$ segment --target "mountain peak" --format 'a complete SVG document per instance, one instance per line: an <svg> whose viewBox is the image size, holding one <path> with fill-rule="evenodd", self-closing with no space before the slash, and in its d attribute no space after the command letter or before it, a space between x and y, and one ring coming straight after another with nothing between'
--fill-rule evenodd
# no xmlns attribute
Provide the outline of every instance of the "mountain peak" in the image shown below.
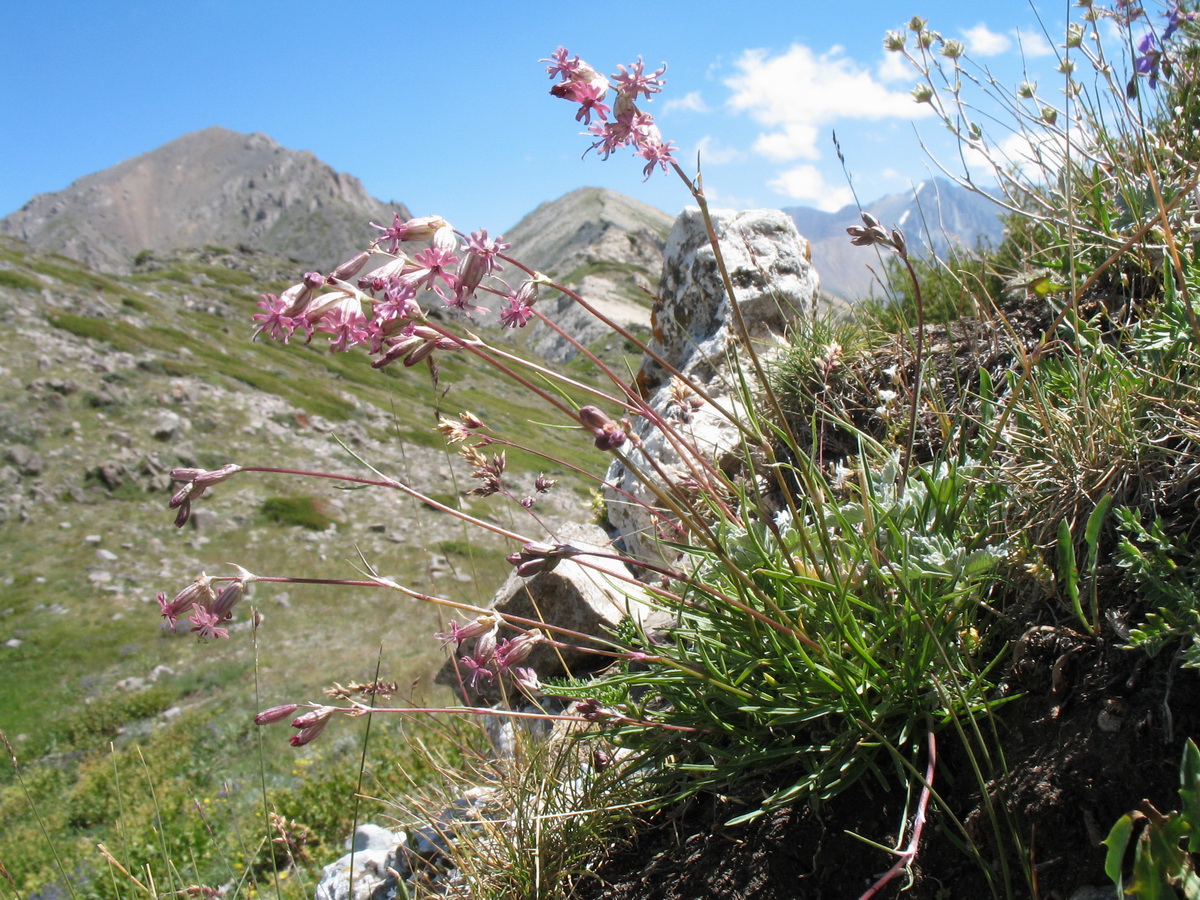
<svg viewBox="0 0 1200 900"><path fill-rule="evenodd" d="M143 250L164 251L214 244L243 244L319 268L330 268L362 248L374 235L369 222L390 220L393 208L371 197L356 177L335 171L309 151L289 150L264 133L244 134L216 125L184 135L158 148L77 180L63 191L39 195L0 222L0 232L23 239L37 249L61 253L105 271L127 272L134 257ZM407 218L407 209L395 210Z"/></svg>

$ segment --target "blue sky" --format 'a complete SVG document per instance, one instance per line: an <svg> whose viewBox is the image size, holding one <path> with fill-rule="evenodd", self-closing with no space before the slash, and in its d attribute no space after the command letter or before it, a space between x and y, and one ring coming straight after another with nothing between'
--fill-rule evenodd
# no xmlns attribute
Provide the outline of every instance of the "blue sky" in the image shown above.
<svg viewBox="0 0 1200 900"><path fill-rule="evenodd" d="M424 4L234 0L114 0L108 3L0 0L8 42L0 90L0 216L14 210L35 194L63 189L75 179L209 125L266 133L289 149L309 149L336 169L358 176L379 199L404 201L417 215L440 213L462 230L504 230L540 203L583 185L604 185L675 213L689 200L677 178L658 175L643 184L640 163L628 154L580 158L587 145L568 103L548 96L550 81L540 60L562 43L605 74L642 56L650 68L668 62L666 89L646 108L688 162L702 149L706 187L716 206L837 206L850 196L829 135L836 128L858 194L864 201L902 189L932 172L914 131L950 157L941 132L906 95L916 79L885 61L882 38L917 11L946 36L959 38L1007 84L1022 80L1017 31L1030 69L1051 75L1056 62L1032 5L1014 0L970 4L945 0L793 3L669 2ZM1065 3L1038 4L1048 33L1062 35Z"/></svg>

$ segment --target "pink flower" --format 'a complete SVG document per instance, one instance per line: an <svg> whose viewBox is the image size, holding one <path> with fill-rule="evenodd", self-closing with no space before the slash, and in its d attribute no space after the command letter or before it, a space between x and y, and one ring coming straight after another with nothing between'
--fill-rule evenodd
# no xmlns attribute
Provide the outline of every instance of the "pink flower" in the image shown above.
<svg viewBox="0 0 1200 900"><path fill-rule="evenodd" d="M534 315L533 309L515 296L510 299L510 304L499 312L500 319L503 325L510 328L524 327Z"/></svg>
<svg viewBox="0 0 1200 900"><path fill-rule="evenodd" d="M577 112L576 119L590 125L592 112L596 114L599 120L603 121L607 119L611 107L601 102L607 94L607 84L603 85L592 82L576 81L558 83L549 91L553 96L580 104L580 108Z"/></svg>
<svg viewBox="0 0 1200 900"><path fill-rule="evenodd" d="M214 601L214 593L211 586L211 577L202 574L178 593L174 599L168 602L165 593L158 593L156 598L160 604L161 615L173 629L176 625L178 617L196 605L206 606Z"/></svg>
<svg viewBox="0 0 1200 900"><path fill-rule="evenodd" d="M639 56L638 61L629 67L627 72L625 65L618 65L618 74L613 75L612 79L617 83L619 92L628 97L632 101L636 101L639 94L644 94L649 101L651 93L661 92L664 81L661 77L665 72L667 67L665 63L660 68L650 75L645 75L643 62Z"/></svg>
<svg viewBox="0 0 1200 900"><path fill-rule="evenodd" d="M370 336L366 317L360 312L348 311L344 306L338 306L325 315L318 326L318 330L329 333L335 337L330 346L330 352L342 352L353 346L366 342Z"/></svg>
<svg viewBox="0 0 1200 900"><path fill-rule="evenodd" d="M552 64L546 70L550 78L560 75L563 80L569 80L574 72L581 66L581 59L577 55L572 59L568 59L570 52L560 45L553 54L551 58L538 60L541 62L548 62Z"/></svg>
<svg viewBox="0 0 1200 900"><path fill-rule="evenodd" d="M385 240L390 241L387 252L395 254L402 242L421 240L425 240L433 236L438 229L446 225L445 220L439 216L429 216L411 219L405 222L401 222L398 212L394 214L393 225L389 228L371 222L372 227L380 229L383 233L376 241L381 242Z"/></svg>
<svg viewBox="0 0 1200 900"><path fill-rule="evenodd" d="M416 287L423 287L428 290L438 290L434 283L440 278L452 291L457 285L457 276L449 270L460 260L449 250L430 247L414 256L414 265L404 267L406 271L405 277Z"/></svg>
<svg viewBox="0 0 1200 900"><path fill-rule="evenodd" d="M676 148L672 142L651 141L640 144L636 154L649 161L643 169L646 181L653 173L655 166L660 166L664 173L668 171L668 165L676 162L671 154Z"/></svg>
<svg viewBox="0 0 1200 900"><path fill-rule="evenodd" d="M467 243L467 252L481 259L485 264L485 274L489 275L502 271L504 268L497 255L511 248L511 244L504 241L503 236L499 236L494 239L488 239L486 228L479 231L472 233Z"/></svg>
<svg viewBox="0 0 1200 900"><path fill-rule="evenodd" d="M519 635L498 645L494 655L497 666L501 671L507 671L525 661L537 645L546 640L545 634L539 630L535 629Z"/></svg>
<svg viewBox="0 0 1200 900"><path fill-rule="evenodd" d="M414 285L397 277L392 276L387 279L384 289L385 299L373 305L373 315L377 321L386 321L406 319L419 313L420 309L415 300L417 290Z"/></svg>
<svg viewBox="0 0 1200 900"><path fill-rule="evenodd" d="M220 618L203 607L195 606L188 620L193 624L192 631L198 633L200 640L204 641L216 638L228 638L229 634L226 629L217 627Z"/></svg>
<svg viewBox="0 0 1200 900"><path fill-rule="evenodd" d="M290 337L297 326L296 320L284 313L290 304L285 300L273 294L263 294L257 305L262 308L265 312L252 315L252 320L259 323L255 336L265 333L272 340L288 343Z"/></svg>
<svg viewBox="0 0 1200 900"><path fill-rule="evenodd" d="M450 631L435 633L434 637L440 639L445 644L453 641L457 647L461 647L463 641L481 637L490 632L494 632L499 624L499 620L494 614L484 614L461 627L457 621L450 622Z"/></svg>

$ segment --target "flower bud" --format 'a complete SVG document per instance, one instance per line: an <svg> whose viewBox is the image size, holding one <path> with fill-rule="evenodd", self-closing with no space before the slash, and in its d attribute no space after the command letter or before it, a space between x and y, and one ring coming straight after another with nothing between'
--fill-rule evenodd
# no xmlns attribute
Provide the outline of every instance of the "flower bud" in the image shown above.
<svg viewBox="0 0 1200 900"><path fill-rule="evenodd" d="M298 708L298 704L286 704L268 709L260 713L255 717L254 721L256 725L262 725L271 724L285 719L291 716Z"/></svg>
<svg viewBox="0 0 1200 900"><path fill-rule="evenodd" d="M299 732L291 737L290 742L292 746L298 747L308 743L317 738L324 730L330 718L337 708L332 706L322 706L311 710L292 721L292 727L299 729Z"/></svg>
<svg viewBox="0 0 1200 900"><path fill-rule="evenodd" d="M906 42L906 35L902 32L892 31L888 31L885 37L884 44L885 51L893 52L900 51L904 49Z"/></svg>
<svg viewBox="0 0 1200 900"><path fill-rule="evenodd" d="M351 259L343 263L334 270L329 277L333 280L346 281L353 277L363 268L370 257L370 253L363 251Z"/></svg>
<svg viewBox="0 0 1200 900"><path fill-rule="evenodd" d="M959 41L952 39L945 41L940 52L944 56L951 59L959 59L965 52L965 46Z"/></svg>
<svg viewBox="0 0 1200 900"><path fill-rule="evenodd" d="M242 471L242 467L235 464L226 464L218 468L203 472L195 477L193 481L199 488L206 488L222 482L238 472Z"/></svg>

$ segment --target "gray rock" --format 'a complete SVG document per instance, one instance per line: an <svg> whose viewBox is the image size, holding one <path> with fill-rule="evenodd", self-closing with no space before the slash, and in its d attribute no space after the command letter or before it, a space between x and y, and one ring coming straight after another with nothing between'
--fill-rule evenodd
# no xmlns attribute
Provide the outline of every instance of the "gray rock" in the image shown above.
<svg viewBox="0 0 1200 900"><path fill-rule="evenodd" d="M391 900L395 895L398 880L389 870L395 861L392 850L368 849L347 854L324 868L314 894L315 900Z"/></svg>
<svg viewBox="0 0 1200 900"><path fill-rule="evenodd" d="M127 472L126 468L122 463L115 461L108 461L97 466L93 471L96 476L107 489L114 490L120 487L124 483Z"/></svg>
<svg viewBox="0 0 1200 900"><path fill-rule="evenodd" d="M165 442L173 440L188 431L190 423L175 413L168 410L160 412L151 427L151 433L155 439Z"/></svg>
<svg viewBox="0 0 1200 900"><path fill-rule="evenodd" d="M391 850L402 840L402 836L390 830L371 823L365 823L356 829L352 839L351 851L378 850Z"/></svg>
<svg viewBox="0 0 1200 900"><path fill-rule="evenodd" d="M563 560L553 569L525 579L512 572L489 604L490 608L506 614L552 625L585 635L604 636L623 618L632 617L648 630L665 626L670 618L650 605L645 590L632 581L632 575L621 561L583 553L574 559ZM535 648L524 665L533 669L540 679L563 674L581 675L594 670L608 660L578 649L549 647L544 644ZM606 555L614 552L604 531L597 526L569 523L558 530L557 541L578 549ZM437 675L436 682L457 687L460 682L454 660L450 660ZM477 696L496 703L504 695L499 684L481 682ZM501 628L501 638L513 636L513 629ZM585 643L574 638L566 638L567 643ZM551 630L546 633L553 638L557 633Z"/></svg>
<svg viewBox="0 0 1200 900"><path fill-rule="evenodd" d="M210 508L201 507L192 510L189 523L195 532L200 532L211 531L218 521L218 514Z"/></svg>
<svg viewBox="0 0 1200 900"><path fill-rule="evenodd" d="M7 454L8 462L10 462L19 469L24 469L34 455L33 451L23 444L13 444L8 450Z"/></svg>
<svg viewBox="0 0 1200 900"><path fill-rule="evenodd" d="M643 448L627 452L632 468L616 460L609 469L605 493L609 518L627 551L650 562L666 562L658 535L670 536L670 518L650 511L660 504L647 481L669 492L673 488L654 472L658 467L674 485L692 479L698 468L691 458L702 457L728 473L745 454L738 424L749 418L741 381L755 391L755 380L744 345L748 338L759 358L768 361L783 345L783 333L796 320L814 314L818 285L817 276L807 258L807 245L788 216L777 210L713 213L713 221L746 334L740 333L700 211L690 207L679 216L668 239L654 320L654 354L710 396L715 403L702 402L694 393L683 406L672 388L669 369L647 355L636 378L652 408L672 425L676 435L669 437L648 418L638 418L635 429ZM681 443L687 447L687 458L680 454Z"/></svg>

